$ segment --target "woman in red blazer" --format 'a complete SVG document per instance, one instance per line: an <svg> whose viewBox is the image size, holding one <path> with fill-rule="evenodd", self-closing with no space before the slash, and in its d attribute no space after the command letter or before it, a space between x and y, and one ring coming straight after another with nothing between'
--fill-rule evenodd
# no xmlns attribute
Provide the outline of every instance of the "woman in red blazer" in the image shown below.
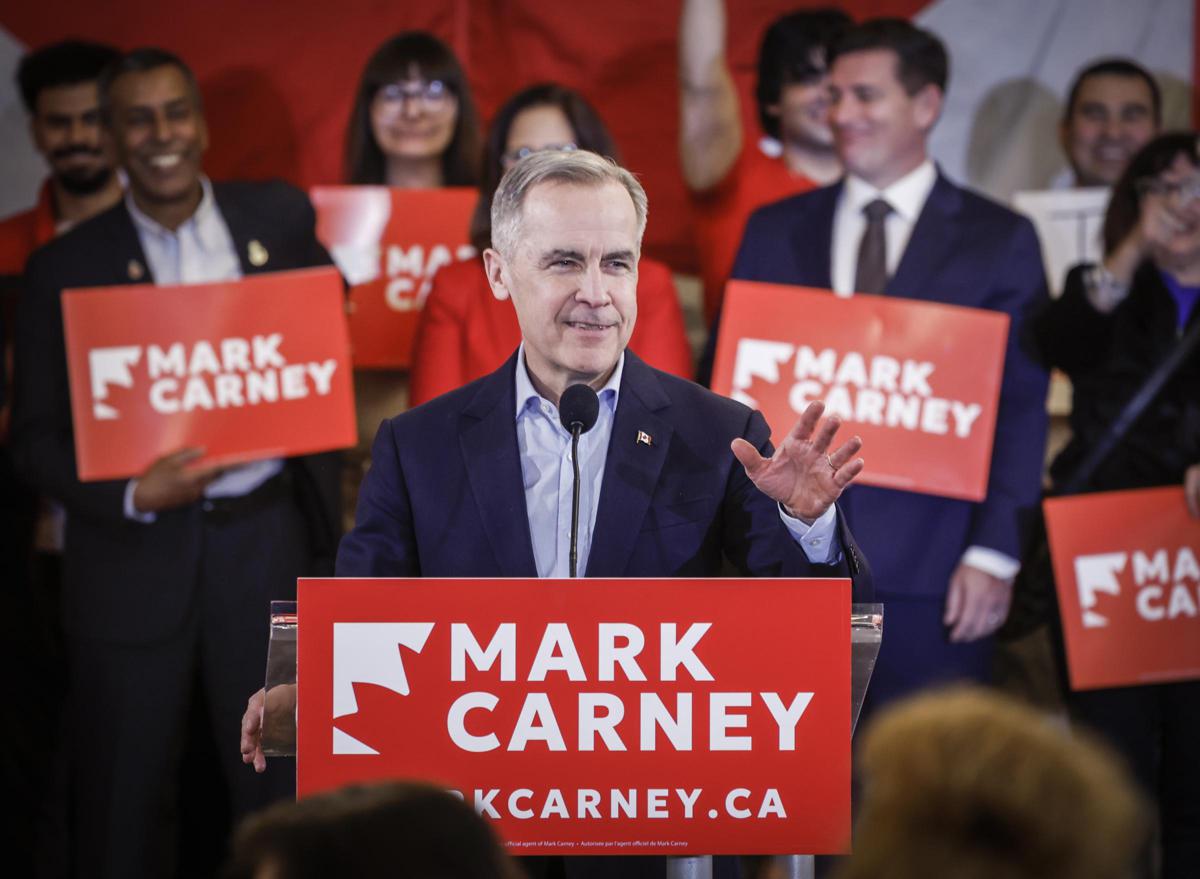
<svg viewBox="0 0 1200 879"><path fill-rule="evenodd" d="M493 297L480 259L448 265L437 272L419 320L411 367L410 405L415 406L497 369L520 343L520 330L512 304ZM479 252L490 246L490 213L493 194L505 169L529 152L548 149L569 150L580 148L615 157L615 145L597 114L579 94L556 84L532 86L512 97L498 113L486 142L481 196L472 221L471 238ZM643 257L639 262L638 315L629 346L651 365L685 378L692 374L692 359L670 270L666 265Z"/></svg>

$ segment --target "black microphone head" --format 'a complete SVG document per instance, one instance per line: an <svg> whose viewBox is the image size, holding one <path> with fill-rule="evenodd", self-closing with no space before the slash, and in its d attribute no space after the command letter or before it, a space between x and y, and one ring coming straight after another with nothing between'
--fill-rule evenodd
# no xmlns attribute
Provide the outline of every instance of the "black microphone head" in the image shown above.
<svg viewBox="0 0 1200 879"><path fill-rule="evenodd" d="M561 396L559 406L560 419L565 429L571 432L578 424L580 433L585 433L593 427L598 417L599 402L597 393L587 384L576 384L568 387Z"/></svg>

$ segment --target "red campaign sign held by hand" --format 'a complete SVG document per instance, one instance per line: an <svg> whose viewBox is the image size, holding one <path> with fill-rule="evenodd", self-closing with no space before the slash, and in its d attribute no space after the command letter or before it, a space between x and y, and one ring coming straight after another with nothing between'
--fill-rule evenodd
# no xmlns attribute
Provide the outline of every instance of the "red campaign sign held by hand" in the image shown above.
<svg viewBox="0 0 1200 879"><path fill-rule="evenodd" d="M235 463L264 458L289 456L354 446L356 433L341 276L332 266L251 276L238 281L176 286L137 285L64 291L63 307L77 466L82 481L140 476L155 459L185 447L205 448L203 463Z"/></svg>
<svg viewBox="0 0 1200 879"><path fill-rule="evenodd" d="M455 790L493 823L513 854L612 854L831 853L845 851L850 831L850 588L848 580L301 580L299 585L297 789L300 796L358 781L417 777Z"/></svg>
<svg viewBox="0 0 1200 879"><path fill-rule="evenodd" d="M408 367L419 313L437 269L451 262L472 259L477 253L469 241L470 219L479 196L476 189L459 187L425 190L394 189L382 186L316 186L309 192L318 216L317 234L351 285L350 326L354 366L368 368L399 368Z"/></svg>
<svg viewBox="0 0 1200 879"><path fill-rule="evenodd" d="M1071 685L1076 690L1199 678L1200 665L1200 522L1188 516L1182 488L1168 487L1047 499L1044 508L1065 640Z"/></svg>
<svg viewBox="0 0 1200 879"><path fill-rule="evenodd" d="M844 299L824 290L732 280L727 289L714 370L713 389L762 411L771 427L776 446L811 401L824 401L827 415L838 415L846 425L843 433L861 435L867 467L856 482L973 501L985 499L1009 321L1005 313L863 294Z"/></svg>

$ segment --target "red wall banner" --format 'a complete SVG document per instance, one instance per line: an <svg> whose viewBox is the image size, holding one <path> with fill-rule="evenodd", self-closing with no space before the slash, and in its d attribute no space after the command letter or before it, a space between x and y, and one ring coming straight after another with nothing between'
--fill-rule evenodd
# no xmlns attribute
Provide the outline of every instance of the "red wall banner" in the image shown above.
<svg viewBox="0 0 1200 879"><path fill-rule="evenodd" d="M728 284L714 370L713 389L763 411L777 444L812 400L824 400L827 414L839 415L849 431L862 436L867 468L858 479L860 483L978 501L985 498L1009 320L1007 315L978 309L860 294L844 299L824 290L734 280Z"/></svg>
<svg viewBox="0 0 1200 879"><path fill-rule="evenodd" d="M138 476L159 456L193 445L206 449L202 462L237 462L348 447L357 442L341 279L335 268L324 267L252 276L239 281L177 286L138 285L63 291L63 307L77 464L82 481Z"/></svg>
<svg viewBox="0 0 1200 879"><path fill-rule="evenodd" d="M301 580L299 584L297 785L299 796L357 781L395 777L422 778L455 790L493 823L513 854L610 854L827 853L844 851L849 839L850 593L849 580Z"/></svg>
<svg viewBox="0 0 1200 879"><path fill-rule="evenodd" d="M469 221L479 195L474 188L447 188L436 190L404 190L375 186L318 186L309 192L318 216L317 233L352 286L349 323L354 366L370 368L400 368L408 366L419 313L437 269L453 261L472 259L477 253L469 242Z"/></svg>
<svg viewBox="0 0 1200 879"><path fill-rule="evenodd" d="M1181 488L1166 487L1048 499L1044 505L1072 688L1083 689L1200 678L1200 522L1189 516Z"/></svg>

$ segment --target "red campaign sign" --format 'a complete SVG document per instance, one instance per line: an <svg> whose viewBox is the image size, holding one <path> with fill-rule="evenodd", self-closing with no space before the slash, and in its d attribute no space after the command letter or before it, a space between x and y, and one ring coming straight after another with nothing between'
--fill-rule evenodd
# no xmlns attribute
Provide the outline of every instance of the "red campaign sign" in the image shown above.
<svg viewBox="0 0 1200 879"><path fill-rule="evenodd" d="M301 796L355 782L385 778L419 778L458 792L494 824L513 854L738 854L832 853L846 851L850 827L850 586L848 580L301 580L299 584L297 789Z"/></svg>
<svg viewBox="0 0 1200 879"><path fill-rule="evenodd" d="M714 370L713 389L764 412L777 444L813 400L824 400L827 414L837 414L847 426L842 433L861 435L866 468L857 482L972 501L985 499L1009 322L1005 313L863 294L844 299L825 290L732 280L727 289Z"/></svg>
<svg viewBox="0 0 1200 879"><path fill-rule="evenodd" d="M175 286L136 285L64 291L63 310L77 466L81 481L137 476L162 455L192 446L205 448L202 463L234 463L350 447L357 442L341 276L333 266L250 276L238 281Z"/></svg>
<svg viewBox="0 0 1200 879"><path fill-rule="evenodd" d="M1065 641L1071 685L1076 690L1199 678L1200 667L1200 522L1188 516L1182 488L1167 487L1091 494L1045 500L1044 507Z"/></svg>
<svg viewBox="0 0 1200 879"><path fill-rule="evenodd" d="M409 366L417 320L437 269L452 262L472 259L477 253L469 241L470 219L479 196L475 188L453 187L431 190L395 189L383 186L316 186L309 191L318 216L317 234L351 285L351 312L349 320L354 366L368 368L403 368Z"/></svg>

